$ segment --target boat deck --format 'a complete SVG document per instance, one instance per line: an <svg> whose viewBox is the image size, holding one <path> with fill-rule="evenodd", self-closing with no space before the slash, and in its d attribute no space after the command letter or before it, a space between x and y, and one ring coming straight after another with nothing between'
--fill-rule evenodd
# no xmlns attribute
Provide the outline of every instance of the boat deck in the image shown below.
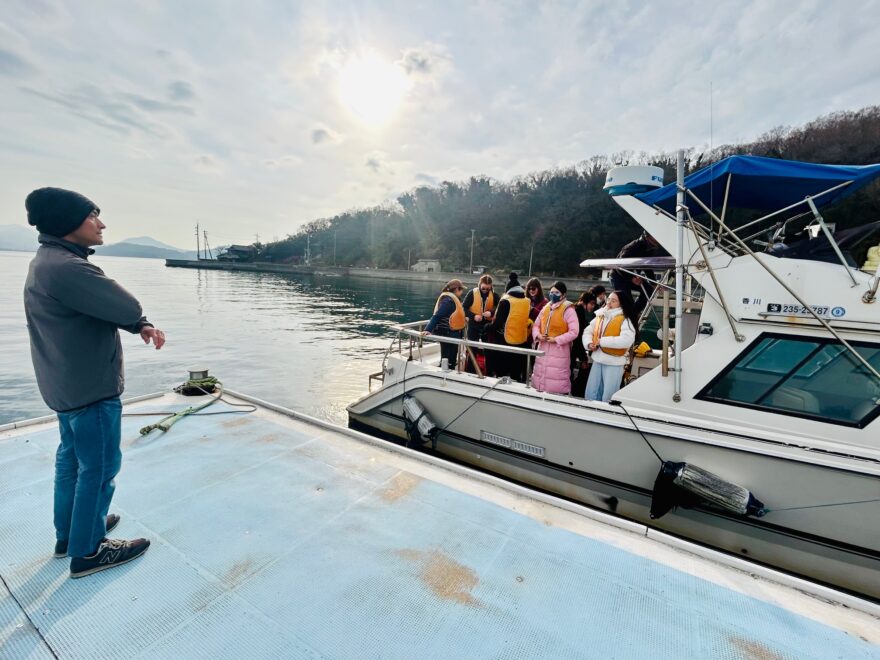
<svg viewBox="0 0 880 660"><path fill-rule="evenodd" d="M823 600L646 537L634 523L606 524L601 515L356 433L262 406L255 413L186 418L167 433L139 437L137 428L158 418L125 417L123 427L123 465L111 510L123 516L115 537L147 536L154 542L144 557L128 565L79 580L67 579L68 561L52 558L52 480L57 428L50 420L0 432L0 658L484 658L696 657L701 658L880 658L880 621L869 612ZM181 409L193 401L169 395L126 406L126 412ZM229 409L221 402L208 411Z"/></svg>

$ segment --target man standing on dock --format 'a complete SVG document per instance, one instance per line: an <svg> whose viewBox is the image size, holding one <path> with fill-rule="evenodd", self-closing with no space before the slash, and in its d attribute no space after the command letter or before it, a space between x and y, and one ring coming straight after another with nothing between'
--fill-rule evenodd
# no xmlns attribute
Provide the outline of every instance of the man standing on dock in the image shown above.
<svg viewBox="0 0 880 660"><path fill-rule="evenodd" d="M55 557L71 556L70 576L76 578L125 563L142 555L151 543L146 539L123 540L107 539L106 534L119 523L119 515L107 513L115 488L114 478L121 467L121 396L124 386L122 347L118 332L120 328L140 336L160 349L165 342L164 333L145 320L138 300L88 260L92 246L103 244L104 223L99 219L100 209L90 200L76 192L55 188L41 188L29 194L25 202L29 223L38 229L40 247L30 266L24 290L24 300L32 357L38 386L45 403L58 414L61 442L56 455L54 495Z"/></svg>

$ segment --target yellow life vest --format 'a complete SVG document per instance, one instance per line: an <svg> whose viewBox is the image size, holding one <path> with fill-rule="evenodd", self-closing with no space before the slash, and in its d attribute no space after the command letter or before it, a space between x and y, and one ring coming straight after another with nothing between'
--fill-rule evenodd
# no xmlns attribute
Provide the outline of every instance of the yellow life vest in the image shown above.
<svg viewBox="0 0 880 660"><path fill-rule="evenodd" d="M449 326L452 331L462 330L465 326L465 315L463 307L458 297L454 294L450 292L442 292L438 298L434 308L434 313L436 313L444 296L450 297L455 304L455 311L449 316Z"/></svg>
<svg viewBox="0 0 880 660"><path fill-rule="evenodd" d="M484 311L482 297L479 287L477 287L472 290L473 296L473 301L469 311L474 315L480 315L485 311L493 311L495 307L495 295L494 291L490 291L486 299L486 307Z"/></svg>
<svg viewBox="0 0 880 660"><path fill-rule="evenodd" d="M596 346L599 346L603 352L613 356L621 356L625 355L628 349L620 349L601 347L599 341L602 336L620 336L622 326L626 318L624 314L619 314L606 323L600 321L594 324L593 339L592 343Z"/></svg>
<svg viewBox="0 0 880 660"><path fill-rule="evenodd" d="M551 337L556 337L566 333L568 330L568 325L564 318L564 314L566 309L571 306L571 302L565 300L554 309L550 311L550 303L548 303L542 311L542 313L547 312L542 322L543 333Z"/></svg>
<svg viewBox="0 0 880 660"><path fill-rule="evenodd" d="M530 301L525 298L519 298L507 295L504 295L501 300L508 300L509 304L509 313L504 326L504 339L507 344L514 345L519 345L524 343L528 340L530 326L532 322L529 317L530 307Z"/></svg>

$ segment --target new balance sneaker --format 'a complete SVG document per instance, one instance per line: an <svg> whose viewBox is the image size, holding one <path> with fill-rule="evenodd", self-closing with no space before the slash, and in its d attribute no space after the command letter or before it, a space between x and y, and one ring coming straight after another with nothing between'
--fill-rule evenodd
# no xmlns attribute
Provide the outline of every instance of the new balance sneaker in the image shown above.
<svg viewBox="0 0 880 660"><path fill-rule="evenodd" d="M59 558L67 557L68 545L68 540L57 541L55 546L54 557ZM120 516L116 514L107 514L105 525L106 527L106 533L108 533L114 529L120 521Z"/></svg>
<svg viewBox="0 0 880 660"><path fill-rule="evenodd" d="M80 578L107 569L122 565L139 557L144 554L150 545L150 541L142 538L130 540L112 539L105 538L99 546L97 551L92 555L84 557L72 557L70 568L70 578Z"/></svg>

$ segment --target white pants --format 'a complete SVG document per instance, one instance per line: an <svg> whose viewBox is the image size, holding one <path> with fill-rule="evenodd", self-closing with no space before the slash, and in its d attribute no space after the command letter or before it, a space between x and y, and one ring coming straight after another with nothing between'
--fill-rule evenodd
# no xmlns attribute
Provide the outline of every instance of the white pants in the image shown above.
<svg viewBox="0 0 880 660"><path fill-rule="evenodd" d="M600 400L607 403L615 393L620 389L624 370L624 365L608 365L594 362L591 367L586 387L585 394L585 400Z"/></svg>

